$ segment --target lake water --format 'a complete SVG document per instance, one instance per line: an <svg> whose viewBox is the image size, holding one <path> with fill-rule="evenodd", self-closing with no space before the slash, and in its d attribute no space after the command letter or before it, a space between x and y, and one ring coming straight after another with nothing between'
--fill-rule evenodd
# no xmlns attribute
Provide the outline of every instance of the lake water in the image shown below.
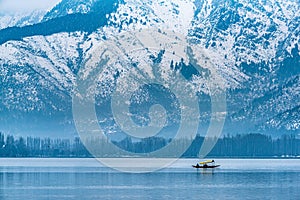
<svg viewBox="0 0 300 200"><path fill-rule="evenodd" d="M70 199L78 199L82 200L97 199L231 199L300 199L300 159L217 159L216 162L222 166L216 169L196 170L190 166L198 161L194 159L180 159L172 165L164 169L150 173L141 173L137 174L120 172L103 166L97 161L93 159L10 159L2 158L0 161L0 200L44 200L55 199L59 200Z"/></svg>

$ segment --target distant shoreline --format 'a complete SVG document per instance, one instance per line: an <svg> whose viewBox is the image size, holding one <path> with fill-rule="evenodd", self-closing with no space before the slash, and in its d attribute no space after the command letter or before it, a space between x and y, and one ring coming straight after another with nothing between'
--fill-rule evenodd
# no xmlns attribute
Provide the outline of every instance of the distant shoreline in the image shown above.
<svg viewBox="0 0 300 200"><path fill-rule="evenodd" d="M142 139L139 141L135 141L130 138L126 138L120 141L111 141L107 139L92 138L84 143L77 137L72 140L59 138L55 139L35 137L22 137L16 138L12 135L6 135L0 132L0 157L4 157L19 158L23 157L34 158L73 158L114 157L118 158L122 155L110 148L112 144L120 149L131 153L137 157L142 156L146 156L169 145L172 140L174 147L169 150L164 152L164 155L154 156L157 157L178 158L177 148L183 147L187 143L191 144L180 157L183 158L200 158L199 153L204 139L208 139L198 135L194 138L185 138L173 140L160 137L151 137ZM280 138L275 139L269 136L257 133L232 136L224 136L218 139L216 144L206 157L219 158L275 158L277 159L284 158L288 159L293 158L300 158L300 139L293 135L284 135ZM85 146L98 148L98 155L92 155Z"/></svg>

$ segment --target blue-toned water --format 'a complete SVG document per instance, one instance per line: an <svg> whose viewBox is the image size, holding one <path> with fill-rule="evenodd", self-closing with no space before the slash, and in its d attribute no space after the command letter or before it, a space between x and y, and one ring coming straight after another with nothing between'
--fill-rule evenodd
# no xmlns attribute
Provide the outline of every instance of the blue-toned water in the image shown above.
<svg viewBox="0 0 300 200"><path fill-rule="evenodd" d="M64 199L167 199L300 199L300 159L219 159L215 160L222 166L214 170L209 169L205 170L197 170L190 167L198 160L190 159L182 159L165 169L151 173L141 173L139 174L119 172L103 166L93 159L0 159L0 200L7 200L28 199L32 200L55 199L59 200Z"/></svg>

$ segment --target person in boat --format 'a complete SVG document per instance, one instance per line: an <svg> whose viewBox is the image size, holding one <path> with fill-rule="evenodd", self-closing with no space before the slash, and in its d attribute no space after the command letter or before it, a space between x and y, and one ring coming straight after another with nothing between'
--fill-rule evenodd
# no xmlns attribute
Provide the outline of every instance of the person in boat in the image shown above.
<svg viewBox="0 0 300 200"><path fill-rule="evenodd" d="M197 163L196 167L199 167L199 164Z"/></svg>

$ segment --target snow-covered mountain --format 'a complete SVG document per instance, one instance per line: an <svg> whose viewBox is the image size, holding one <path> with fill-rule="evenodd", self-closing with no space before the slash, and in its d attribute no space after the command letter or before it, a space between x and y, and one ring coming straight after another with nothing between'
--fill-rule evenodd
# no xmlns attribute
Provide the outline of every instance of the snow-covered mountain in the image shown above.
<svg viewBox="0 0 300 200"><path fill-rule="evenodd" d="M39 23L43 18L47 11L41 10L36 10L38 11L19 13L7 13L9 14L4 13L0 13L0 28L3 29L9 27L17 26L20 27L32 24Z"/></svg>
<svg viewBox="0 0 300 200"><path fill-rule="evenodd" d="M0 21L0 77L1 83L0 104L1 119L0 130L26 134L43 132L50 124L53 128L52 133L60 134L63 130L75 131L72 119L72 107L71 98L76 81L76 76L85 59L89 57L97 47L99 43L114 38L122 32L153 28L169 30L185 36L190 43L204 49L214 66L210 71L216 70L222 77L222 82L215 83L227 91L227 116L224 133L245 133L251 131L278 134L289 132L298 134L300 130L299 98L300 94L300 61L299 44L300 4L298 0L254 0L168 0L164 1L140 0L63 0L49 11L36 11L30 14L17 14L13 16L2 14Z"/></svg>

